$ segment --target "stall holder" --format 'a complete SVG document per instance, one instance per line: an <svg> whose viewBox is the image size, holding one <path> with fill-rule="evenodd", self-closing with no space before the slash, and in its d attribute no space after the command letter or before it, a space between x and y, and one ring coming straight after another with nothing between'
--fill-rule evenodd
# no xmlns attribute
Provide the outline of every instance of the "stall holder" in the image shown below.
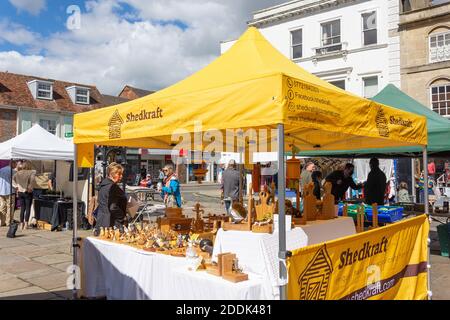
<svg viewBox="0 0 450 320"><path fill-rule="evenodd" d="M208 149L213 139L216 147L225 147L222 151L244 152L247 143L237 147L230 141L204 137L202 133L213 130L217 136L226 137L229 130L250 129L260 131L247 147L266 148L269 144L278 154L278 164L285 164L285 152L294 144L299 151L394 147L403 146L427 146L426 118L352 95L305 71L274 48L255 27L250 27L228 51L206 67L182 81L148 96L122 104L74 115L74 139L77 164L82 167L92 167L94 163L94 145L123 146L149 148L173 148L182 137L183 143L178 148L197 151ZM285 165L278 165L279 249L276 261L280 268L280 297L285 300L287 279L286 260L287 256L285 222ZM142 112L152 113L152 117L137 121L130 116ZM77 232L74 227L74 264L77 264L76 248ZM77 192L75 187L73 198L77 198Z"/></svg>

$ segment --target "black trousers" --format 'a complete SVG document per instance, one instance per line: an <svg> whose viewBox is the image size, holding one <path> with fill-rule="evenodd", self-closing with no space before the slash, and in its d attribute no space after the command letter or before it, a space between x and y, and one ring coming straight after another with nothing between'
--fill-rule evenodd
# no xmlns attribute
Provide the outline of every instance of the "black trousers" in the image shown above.
<svg viewBox="0 0 450 320"><path fill-rule="evenodd" d="M20 213L20 222L28 222L30 216L32 200L33 198L33 194L31 193L23 192L19 192L18 195L21 208Z"/></svg>

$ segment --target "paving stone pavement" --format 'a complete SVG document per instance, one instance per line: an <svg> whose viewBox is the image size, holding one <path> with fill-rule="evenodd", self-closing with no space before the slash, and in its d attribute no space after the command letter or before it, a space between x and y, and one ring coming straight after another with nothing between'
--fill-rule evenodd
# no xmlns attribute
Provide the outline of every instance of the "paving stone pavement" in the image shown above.
<svg viewBox="0 0 450 320"><path fill-rule="evenodd" d="M16 239L6 239L7 227L0 227L0 299L60 300L72 299L72 292L66 289L66 282L69 275L65 272L71 263L71 245L72 231L53 232L42 230L18 230ZM439 256L437 241L432 241L431 267L431 282L434 300L450 300L450 258ZM207 211L220 213L223 209L219 202L207 207ZM79 234L83 237L91 235L91 231L80 230ZM193 207L194 201L187 201L186 208ZM432 224L432 236L435 229L436 224ZM434 233L434 240L438 239Z"/></svg>

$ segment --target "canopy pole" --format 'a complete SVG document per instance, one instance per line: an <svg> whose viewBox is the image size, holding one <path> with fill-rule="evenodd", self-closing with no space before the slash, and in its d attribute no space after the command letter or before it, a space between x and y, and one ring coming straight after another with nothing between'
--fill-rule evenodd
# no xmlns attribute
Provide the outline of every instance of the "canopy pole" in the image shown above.
<svg viewBox="0 0 450 320"><path fill-rule="evenodd" d="M417 201L416 197L416 193L415 180L416 180L415 175L415 158L411 158L411 179L412 177L411 186L411 191L413 202L416 203Z"/></svg>
<svg viewBox="0 0 450 320"><path fill-rule="evenodd" d="M286 232L285 209L285 178L284 155L284 124L278 124L278 194L278 223L279 231L278 229L279 239L279 255L280 281L280 300L287 300L287 275L286 260L287 256L286 245Z"/></svg>
<svg viewBox="0 0 450 320"><path fill-rule="evenodd" d="M428 161L427 146L423 146L423 150L424 184L424 201L425 213L428 218L431 224L431 216L429 210L429 199L428 176ZM430 237L430 233L428 233L427 246L427 279L428 299L432 301L431 278L431 271L430 248L431 241Z"/></svg>
<svg viewBox="0 0 450 320"><path fill-rule="evenodd" d="M72 291L74 300L77 299L77 279L78 275L76 271L78 264L77 258L78 249L77 251L78 246L77 239L77 222L78 196L77 192L78 184L78 171L77 154L78 152L77 148L77 144L74 144L74 152L73 175L73 236L72 241L73 259L73 263L74 267L72 268L73 272L73 284Z"/></svg>

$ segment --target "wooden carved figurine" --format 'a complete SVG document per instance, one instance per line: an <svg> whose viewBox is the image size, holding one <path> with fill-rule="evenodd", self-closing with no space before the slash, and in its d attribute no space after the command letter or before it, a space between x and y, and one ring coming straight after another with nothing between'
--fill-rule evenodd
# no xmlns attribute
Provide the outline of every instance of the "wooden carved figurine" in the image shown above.
<svg viewBox="0 0 450 320"><path fill-rule="evenodd" d="M103 227L100 227L100 230L99 237L103 239L105 236L105 231Z"/></svg>
<svg viewBox="0 0 450 320"><path fill-rule="evenodd" d="M260 203L255 205L256 216L256 220L259 221L269 219L273 219L273 215L275 212L275 204L273 201L270 205L269 203L269 199L271 198L269 193L265 191L261 191L259 194L260 199Z"/></svg>
<svg viewBox="0 0 450 320"><path fill-rule="evenodd" d="M196 203L193 210L196 214L195 220L193 222L193 227L192 225L193 232L200 233L204 231L204 222L202 217L204 212L204 210L202 209L200 209L200 203Z"/></svg>
<svg viewBox="0 0 450 320"><path fill-rule="evenodd" d="M327 220L334 219L335 217L335 199L334 195L331 194L332 185L330 182L326 182L324 186L324 194L322 202L322 211L319 217L320 220Z"/></svg>
<svg viewBox="0 0 450 320"><path fill-rule="evenodd" d="M304 186L304 200L303 213L303 217L306 218L306 221L313 221L317 219L317 209L316 204L317 200L313 193L314 184L312 182Z"/></svg>

